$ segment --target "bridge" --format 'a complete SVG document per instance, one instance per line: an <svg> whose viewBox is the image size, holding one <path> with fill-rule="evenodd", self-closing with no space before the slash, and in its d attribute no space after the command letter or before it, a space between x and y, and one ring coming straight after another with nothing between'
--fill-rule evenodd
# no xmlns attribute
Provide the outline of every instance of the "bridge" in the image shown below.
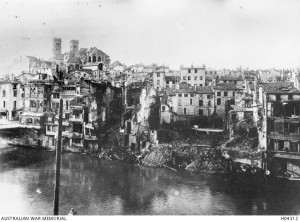
<svg viewBox="0 0 300 222"><path fill-rule="evenodd" d="M40 126L26 125L19 124L19 121L12 121L4 120L0 120L0 130L11 129L23 128L40 129Z"/></svg>

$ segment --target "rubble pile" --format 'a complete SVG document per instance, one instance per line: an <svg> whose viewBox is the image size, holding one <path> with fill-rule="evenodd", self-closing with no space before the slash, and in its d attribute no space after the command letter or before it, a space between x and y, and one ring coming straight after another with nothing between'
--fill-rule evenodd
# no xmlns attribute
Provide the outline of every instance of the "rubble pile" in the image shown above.
<svg viewBox="0 0 300 222"><path fill-rule="evenodd" d="M131 163L136 163L141 164L140 158L143 157L139 154L141 153L136 153L124 148L120 148L118 149L114 148L110 148L105 150L99 154L99 158L101 159L118 160L119 160Z"/></svg>
<svg viewBox="0 0 300 222"><path fill-rule="evenodd" d="M152 166L161 166L174 169L183 169L189 171L197 172L216 173L225 172L229 165L229 161L223 157L220 150L212 148L205 146L194 146L186 144L186 145L177 146L161 145L152 149L144 158L142 162L143 165Z"/></svg>
<svg viewBox="0 0 300 222"><path fill-rule="evenodd" d="M232 150L240 150L242 149L253 150L257 149L258 143L257 138L249 138L243 137L245 138L239 137L238 137L226 143L225 147L228 148L230 148Z"/></svg>
<svg viewBox="0 0 300 222"><path fill-rule="evenodd" d="M262 169L252 165L237 162L233 161L229 156L223 156L221 149L213 148L209 146L205 145L174 144L173 144L160 144L160 145L145 149L140 152L134 152L128 149L122 147L118 148L113 148L107 149L100 153L99 158L114 160L119 160L131 163L136 164L154 167L164 167L173 170L183 170L200 173L221 173L226 175L234 181L238 175L239 180L252 178L253 179L261 178L263 174Z"/></svg>
<svg viewBox="0 0 300 222"><path fill-rule="evenodd" d="M168 146L158 146L160 147L155 147L150 150L144 157L142 161L142 164L148 166L156 166L171 165L174 153L172 148Z"/></svg>
<svg viewBox="0 0 300 222"><path fill-rule="evenodd" d="M224 173L229 171L231 162L230 160L224 158L221 153L220 150L216 149L207 149L205 150L201 150L200 154L196 156L195 161L186 166L186 170L195 172L212 173Z"/></svg>

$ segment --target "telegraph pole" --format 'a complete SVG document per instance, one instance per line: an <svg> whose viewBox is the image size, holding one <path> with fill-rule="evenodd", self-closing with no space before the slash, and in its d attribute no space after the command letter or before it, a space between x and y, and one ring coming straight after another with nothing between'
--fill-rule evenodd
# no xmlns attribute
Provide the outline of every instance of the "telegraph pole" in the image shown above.
<svg viewBox="0 0 300 222"><path fill-rule="evenodd" d="M58 140L56 152L56 179L54 197L54 215L58 215L59 211L59 196L60 178L60 172L61 158L61 154L62 136L62 122L63 104L63 100L61 97L60 101L59 110L59 116L58 125L59 123L58 130Z"/></svg>

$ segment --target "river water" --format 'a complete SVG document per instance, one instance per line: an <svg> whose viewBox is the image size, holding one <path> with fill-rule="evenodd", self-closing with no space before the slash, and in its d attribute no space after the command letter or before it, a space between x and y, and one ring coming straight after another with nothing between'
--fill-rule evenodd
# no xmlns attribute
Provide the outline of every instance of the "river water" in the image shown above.
<svg viewBox="0 0 300 222"><path fill-rule="evenodd" d="M268 189L264 191L252 191L234 188L227 184L223 176L199 175L186 172L177 172L167 169L144 167L132 165L118 161L107 161L82 155L70 154L63 154L62 161L59 214L66 215L71 208L75 208L80 215L178 215L186 214L193 215L251 215L256 214L261 215L296 214L300 214L300 196L296 189L287 192L282 189ZM53 215L53 207L55 176L55 153L6 146L0 147L0 215Z"/></svg>

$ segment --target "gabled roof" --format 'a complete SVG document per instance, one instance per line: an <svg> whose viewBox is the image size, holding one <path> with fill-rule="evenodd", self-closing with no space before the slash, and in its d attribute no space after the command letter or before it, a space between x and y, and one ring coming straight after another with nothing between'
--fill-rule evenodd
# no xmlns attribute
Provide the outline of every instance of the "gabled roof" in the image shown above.
<svg viewBox="0 0 300 222"><path fill-rule="evenodd" d="M104 53L104 52L100 50L95 47L92 47L86 51L90 53L103 54L108 57L108 55Z"/></svg>
<svg viewBox="0 0 300 222"><path fill-rule="evenodd" d="M34 61L34 62L38 60L36 57L32 56L26 56L29 60L30 62Z"/></svg>
<svg viewBox="0 0 300 222"><path fill-rule="evenodd" d="M26 56L27 59L28 57L29 63L29 67L32 67L38 59L36 57L30 56Z"/></svg>
<svg viewBox="0 0 300 222"><path fill-rule="evenodd" d="M123 64L117 60L111 64L111 67L119 66L123 66Z"/></svg>
<svg viewBox="0 0 300 222"><path fill-rule="evenodd" d="M31 65L34 67L45 67L50 68L52 66L52 62L48 61L44 61L39 59L40 60L34 61L36 62Z"/></svg>

